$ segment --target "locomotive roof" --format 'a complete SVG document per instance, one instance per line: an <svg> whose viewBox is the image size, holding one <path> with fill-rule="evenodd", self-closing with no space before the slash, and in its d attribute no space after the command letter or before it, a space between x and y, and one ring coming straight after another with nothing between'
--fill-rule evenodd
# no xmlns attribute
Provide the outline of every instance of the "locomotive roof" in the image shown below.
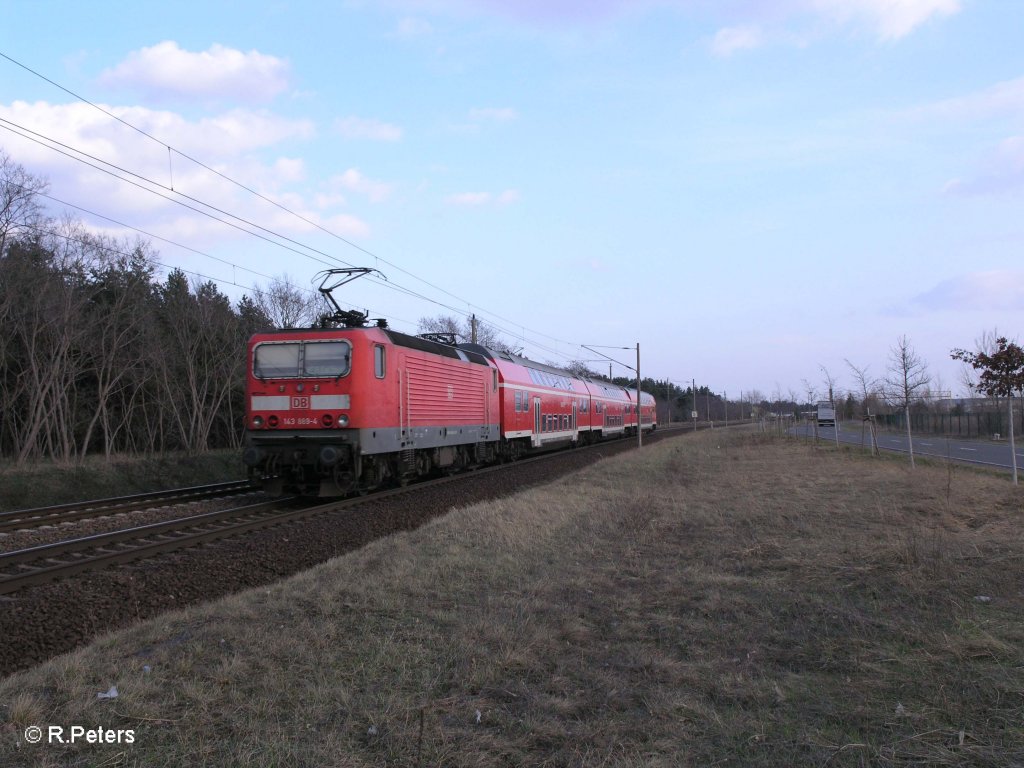
<svg viewBox="0 0 1024 768"><path fill-rule="evenodd" d="M476 350L464 350L417 336L410 335L387 329L382 330L389 338L396 345L466 361L481 365L490 366L487 357Z"/></svg>
<svg viewBox="0 0 1024 768"><path fill-rule="evenodd" d="M476 349L461 349L419 337L376 326L361 328L341 328L337 329L303 328L271 329L258 332L262 334L278 334L315 333L323 334L334 332L342 332L349 334L356 332L380 332L386 335L393 344L404 347L490 367L488 356L482 354Z"/></svg>

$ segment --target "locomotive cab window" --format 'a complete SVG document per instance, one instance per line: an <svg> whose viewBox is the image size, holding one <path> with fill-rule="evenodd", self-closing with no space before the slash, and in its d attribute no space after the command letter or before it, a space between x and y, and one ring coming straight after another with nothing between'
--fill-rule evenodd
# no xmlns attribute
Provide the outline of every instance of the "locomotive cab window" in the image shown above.
<svg viewBox="0 0 1024 768"><path fill-rule="evenodd" d="M262 344L255 347L253 372L257 378L271 378L294 377L299 375L299 368L301 343L280 343L278 344Z"/></svg>
<svg viewBox="0 0 1024 768"><path fill-rule="evenodd" d="M339 377L349 374L351 349L347 341L330 341L328 342L300 342L266 343L257 345L254 351L253 374L260 379L270 378L325 377Z"/></svg>
<svg viewBox="0 0 1024 768"><path fill-rule="evenodd" d="M337 342L312 342L303 344L304 360L303 368L305 376L320 377L338 377L346 375L349 371L350 363L350 345L342 340Z"/></svg>
<svg viewBox="0 0 1024 768"><path fill-rule="evenodd" d="M386 369L385 365L386 361L385 356L385 347L378 345L374 345L374 364L375 376L378 378L384 378Z"/></svg>

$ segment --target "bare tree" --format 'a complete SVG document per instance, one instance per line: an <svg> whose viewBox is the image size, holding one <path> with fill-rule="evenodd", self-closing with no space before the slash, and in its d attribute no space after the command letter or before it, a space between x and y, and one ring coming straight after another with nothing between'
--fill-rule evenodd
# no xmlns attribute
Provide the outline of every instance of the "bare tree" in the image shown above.
<svg viewBox="0 0 1024 768"><path fill-rule="evenodd" d="M473 317L465 317L460 319L450 315L444 315L431 318L421 318L418 323L418 333L449 334L454 336L457 343L468 343L473 342L492 349L513 354L521 354L522 348L506 341L495 328Z"/></svg>
<svg viewBox="0 0 1024 768"><path fill-rule="evenodd" d="M870 400L878 386L878 380L870 377L868 371L870 366L858 367L846 358L845 362L852 372L861 400L861 407L869 430L871 441L871 455L878 455L877 439L876 434L874 416L871 412L871 405ZM864 431L862 426L862 446L863 442Z"/></svg>
<svg viewBox="0 0 1024 768"><path fill-rule="evenodd" d="M220 293L212 282L190 284L184 273L174 269L160 289L159 321L163 345L153 352L151 363L156 370L165 409L184 446L192 452L206 451L210 446L210 437L217 415L225 405L241 376L244 355L224 354L224 349L234 349L239 342L238 319L227 298Z"/></svg>
<svg viewBox="0 0 1024 768"><path fill-rule="evenodd" d="M30 173L20 164L13 161L4 150L0 148L0 257L5 253L10 240L24 234L43 218L38 197L48 189L48 182L43 178Z"/></svg>
<svg viewBox="0 0 1024 768"><path fill-rule="evenodd" d="M826 385L829 401L832 406L835 415L834 420L834 435L837 449L839 444L840 419L839 419L835 401L835 388L837 380L830 372L826 366L818 364L824 378L822 382Z"/></svg>
<svg viewBox="0 0 1024 768"><path fill-rule="evenodd" d="M916 352L905 335L898 338L895 345L891 348L888 371L889 375L885 378L886 396L894 405L902 409L905 417L910 461L911 467L915 466L913 450L910 409L911 405L919 398L920 394L928 385L931 379L926 364Z"/></svg>
<svg viewBox="0 0 1024 768"><path fill-rule="evenodd" d="M315 292L304 289L294 284L288 274L273 279L267 288L262 288L258 285L254 286L254 301L264 316L270 320L275 328L284 328L310 327L315 323L322 305L321 297Z"/></svg>
<svg viewBox="0 0 1024 768"><path fill-rule="evenodd" d="M104 454L108 460L112 455L118 434L127 428L131 415L132 396L125 399L123 390L131 380L142 359L137 353L144 336L144 327L147 320L146 302L152 294L151 281L153 271L147 242L137 241L132 245L90 235L88 241L96 251L97 265L92 268L89 309L86 319L89 325L89 342L87 348L88 371L94 388L95 405L90 416L79 449L82 459L91 448L94 431L98 428L102 436Z"/></svg>
<svg viewBox="0 0 1024 768"><path fill-rule="evenodd" d="M604 375L591 369L586 362L579 360L572 360L567 363L562 363L548 362L549 365L566 370L578 377L585 378L604 378Z"/></svg>
<svg viewBox="0 0 1024 768"><path fill-rule="evenodd" d="M12 394L18 405L9 415L13 428L15 458L18 463L43 456L69 462L76 454L75 431L81 382L86 368L85 356L80 352L87 343L88 329L82 319L88 299L86 261L77 242L82 231L76 223L65 221L55 224L64 236L49 240L15 241L9 244L4 260L4 290L9 293L11 314L9 327L5 328L13 348L8 352L17 358L15 372L16 389Z"/></svg>

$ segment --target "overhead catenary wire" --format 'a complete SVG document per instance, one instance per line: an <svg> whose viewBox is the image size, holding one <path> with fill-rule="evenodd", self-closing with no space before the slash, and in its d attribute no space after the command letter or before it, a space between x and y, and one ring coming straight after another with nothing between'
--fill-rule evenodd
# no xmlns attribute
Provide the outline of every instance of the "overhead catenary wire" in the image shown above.
<svg viewBox="0 0 1024 768"><path fill-rule="evenodd" d="M241 226L220 218L208 212L165 194L158 190L165 190L250 226L330 259L345 266L353 266L328 254L305 245L286 236L200 200L178 192L143 175L126 169L4 118L0 118L0 127L67 157L185 208L300 255L304 256L327 266L333 266L332 264ZM157 188L153 189L130 179L117 175L111 169L127 174ZM83 159L83 157L110 167L105 168Z"/></svg>
<svg viewBox="0 0 1024 768"><path fill-rule="evenodd" d="M488 323L497 330L521 339L531 346L567 360L571 358L568 354L526 337L527 329L534 338L538 336L562 345L574 347L576 343L535 330L474 304L340 235L190 155L175 148L170 144L4 53L0 52L1 57L121 124L167 149L170 185L166 185L125 169L1 118L4 122L104 164L160 188L276 237L346 266L353 266L345 261L196 198L176 190L173 181L173 155L176 154L275 207L376 260L466 305L465 311L390 281L379 284L467 317L474 312L518 327L523 330L523 335L492 322ZM182 206L246 233L324 264L322 260L211 214L113 173L60 150L50 147L60 153ZM31 137L12 131L26 139ZM45 146L42 141L32 139Z"/></svg>
<svg viewBox="0 0 1024 768"><path fill-rule="evenodd" d="M170 196L159 190L173 191L167 187L145 176L126 169L1 117L0 127L16 135L135 187L218 222L329 267L334 266L328 262L278 241ZM427 302L468 318L472 312L437 300L394 282L376 280L382 285L390 289ZM174 193L220 213L306 248L303 244L197 199L175 192ZM571 358L562 352L534 340L530 340L531 345L557 357ZM518 333L492 322L492 328L515 337ZM309 249L346 266L351 265L315 249ZM152 188L130 178L126 178L113 171L119 171L156 187ZM542 336L563 344L572 344L548 335L537 333ZM107 220L111 218L90 211L91 214ZM210 255L190 249L215 260L224 261ZM236 287L243 287L233 281L222 281ZM61 201L81 210L86 210L80 206ZM131 229L136 229L130 225L124 225Z"/></svg>
<svg viewBox="0 0 1024 768"><path fill-rule="evenodd" d="M130 258L134 255L129 252L123 251L110 245L86 240L32 224L22 225L39 233L56 237L88 247L95 248L110 253ZM147 255L146 261L170 271L177 270L183 273L191 275L220 284L233 286L248 292L259 292L249 286L242 285L236 282L211 276L176 265L172 266Z"/></svg>
<svg viewBox="0 0 1024 768"><path fill-rule="evenodd" d="M44 81L160 145L168 150L169 175L171 182L170 187L173 191L173 165L171 161L172 152L180 156L312 226L357 250L392 267L425 284L463 303L468 303L453 293L424 279L323 226L255 190L192 156L177 149L157 137L84 97L49 78L21 62L0 51L0 56Z"/></svg>

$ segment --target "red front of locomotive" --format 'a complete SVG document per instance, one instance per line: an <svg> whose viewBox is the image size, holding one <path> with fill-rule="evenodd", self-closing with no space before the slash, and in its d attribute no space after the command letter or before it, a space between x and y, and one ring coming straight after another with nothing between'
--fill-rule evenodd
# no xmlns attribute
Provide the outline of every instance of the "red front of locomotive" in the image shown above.
<svg viewBox="0 0 1024 768"><path fill-rule="evenodd" d="M492 458L499 435L497 373L487 359L440 344L377 327L330 330L295 330L257 334L249 343L244 461L252 477L270 492L288 491L321 496L344 495L444 469L470 466Z"/></svg>
<svg viewBox="0 0 1024 768"><path fill-rule="evenodd" d="M271 491L292 490L321 493L320 483L326 478L350 486L357 478L360 430L370 425L383 428L398 425L396 394L389 399L385 382L388 351L391 344L384 332L373 327L332 330L290 330L257 334L250 341L248 350L245 446L243 458L253 476Z"/></svg>

